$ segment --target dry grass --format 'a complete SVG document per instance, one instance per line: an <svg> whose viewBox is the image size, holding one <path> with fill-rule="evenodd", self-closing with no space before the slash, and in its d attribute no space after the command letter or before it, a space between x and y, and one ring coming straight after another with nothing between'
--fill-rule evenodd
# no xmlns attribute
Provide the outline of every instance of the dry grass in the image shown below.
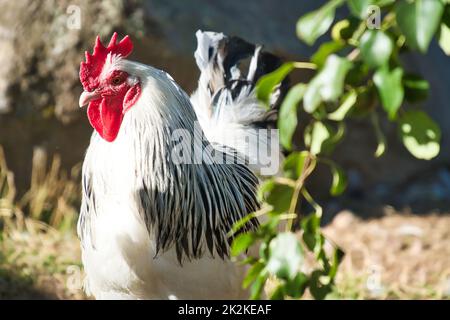
<svg viewBox="0 0 450 320"><path fill-rule="evenodd" d="M3 151L0 146L0 299L9 299L46 298L53 299L84 298L81 288L81 272L79 244L73 231L77 214L76 195L79 194L78 183L79 168L75 167L69 176L61 171L59 158L55 156L48 171L46 167L47 161L45 153L40 150L36 150L33 159L33 175L30 191L16 203L13 174L7 168Z"/></svg>
<svg viewBox="0 0 450 320"><path fill-rule="evenodd" d="M43 149L35 148L32 161L32 170L31 185L29 190L22 198L19 202L19 206L22 210L27 212L27 216L35 220L43 221L61 231L72 231L78 216L79 201L80 195L79 184L81 165L77 165L73 167L69 174L61 169L61 161L58 155L54 156L48 169L47 168L47 154Z"/></svg>

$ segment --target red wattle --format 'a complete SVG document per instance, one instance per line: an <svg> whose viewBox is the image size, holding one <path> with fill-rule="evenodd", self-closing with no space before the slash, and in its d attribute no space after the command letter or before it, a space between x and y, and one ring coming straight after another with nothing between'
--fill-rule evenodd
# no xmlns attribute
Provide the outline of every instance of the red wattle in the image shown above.
<svg viewBox="0 0 450 320"><path fill-rule="evenodd" d="M109 142L111 142L115 140L119 132L120 128L125 112L131 108L136 102L140 95L141 91L140 85L137 84L128 89L124 95L117 95L109 99L105 98L94 100L89 103L87 112L89 120L92 126L100 135L104 139Z"/></svg>
<svg viewBox="0 0 450 320"><path fill-rule="evenodd" d="M101 119L103 126L103 132L102 136L106 141L110 142L114 141L117 136L123 119L122 106L122 102L115 99L110 99L107 104L106 99L103 99L100 106L101 115Z"/></svg>
<svg viewBox="0 0 450 320"><path fill-rule="evenodd" d="M100 99L89 102L88 111L87 111L89 120L92 126L100 135L104 139L109 142L111 142L115 140L118 134L123 117L122 110L122 103L120 100L116 102L112 99L108 101L105 99Z"/></svg>
<svg viewBox="0 0 450 320"><path fill-rule="evenodd" d="M102 135L103 130L103 126L100 115L100 104L102 100L100 99L96 99L98 100L92 100L89 104L87 109L87 113L89 121L92 127L101 135Z"/></svg>

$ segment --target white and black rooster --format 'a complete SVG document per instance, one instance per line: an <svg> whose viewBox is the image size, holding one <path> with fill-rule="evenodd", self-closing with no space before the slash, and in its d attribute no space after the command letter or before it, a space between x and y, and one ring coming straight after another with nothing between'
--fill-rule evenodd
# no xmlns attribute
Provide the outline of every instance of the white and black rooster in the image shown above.
<svg viewBox="0 0 450 320"><path fill-rule="evenodd" d="M198 47L194 55L201 72L198 87L190 99L166 72L126 59L134 47L128 35L119 42L115 33L107 47L103 46L98 37L92 54L86 53L86 62L81 62L80 79L84 89L79 102L80 107L88 105L87 115L94 130L83 164L82 187L83 198L78 225L78 232L82 246L82 259L86 275L86 290L98 299L239 299L248 297L241 284L245 269L229 260L230 231L234 223L259 208L256 193L259 171L271 161L277 164L282 156L276 142L271 135L263 135L256 140L260 145L255 149L251 139L259 133L258 128L265 128L274 123L278 101L283 94L285 85L277 89L272 98L272 109L268 113L255 98L254 88L256 81L264 74L277 68L281 63L278 58L237 37L227 37L220 33L197 31ZM243 228L243 232L254 229L258 225L258 220L251 220ZM245 59L249 62L246 73L242 71ZM260 151L263 146L270 150L265 153ZM204 150L198 160L198 149Z"/></svg>

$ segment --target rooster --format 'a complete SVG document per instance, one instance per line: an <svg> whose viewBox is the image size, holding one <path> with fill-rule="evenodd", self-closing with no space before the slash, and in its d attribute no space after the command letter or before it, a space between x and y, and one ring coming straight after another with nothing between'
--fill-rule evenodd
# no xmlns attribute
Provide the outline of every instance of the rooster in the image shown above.
<svg viewBox="0 0 450 320"><path fill-rule="evenodd" d="M83 263L86 276L85 289L98 299L239 299L247 297L247 292L240 286L246 270L229 259L230 231L236 222L259 208L256 192L260 174L270 161L277 165L282 157L275 137L258 129L273 127L278 103L284 92L284 84L274 91L269 112L262 107L254 95L255 82L263 75L277 68L281 62L277 57L237 37L228 37L220 33L197 31L198 45L194 56L201 73L196 91L190 98L167 73L152 67L128 60L133 48L132 40L127 35L119 42L115 32L107 46L103 46L98 36L92 54L86 52L86 60L80 64L80 79L84 90L79 99L80 108L87 105L87 117L94 130L83 164L82 183L82 202L78 224L78 234L81 242ZM252 218L240 231L247 232L256 228L259 222ZM241 71L245 59L250 60L247 72ZM262 155L260 150L264 146L269 151Z"/></svg>

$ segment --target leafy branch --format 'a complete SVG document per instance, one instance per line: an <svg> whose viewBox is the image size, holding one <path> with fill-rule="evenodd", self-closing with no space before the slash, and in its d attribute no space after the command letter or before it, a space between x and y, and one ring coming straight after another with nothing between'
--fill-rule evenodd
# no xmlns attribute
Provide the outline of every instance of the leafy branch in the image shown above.
<svg viewBox="0 0 450 320"><path fill-rule="evenodd" d="M307 289L314 298L323 299L333 290L335 277L344 253L334 244L332 250L325 250L326 240L320 229L322 209L307 189L308 179L320 163L329 167L332 174L331 195L338 196L344 192L347 184L345 171L330 159L333 150L344 139L347 118L365 118L372 125L378 144L373 156L380 157L385 153L387 143L380 125L380 117L385 116L387 120L397 124L399 136L407 150L416 158L429 160L437 156L440 150L441 133L437 124L416 105L428 97L429 83L419 75L407 73L402 66L401 57L404 52L411 51L426 53L433 37L437 37L443 51L450 56L450 0L331 0L321 7L305 15L298 20L296 27L298 37L310 46L319 38L330 30L331 40L321 44L308 62L287 62L278 69L260 79L256 87L257 97L267 105L275 88L295 69L309 69L317 71L308 83L299 83L292 86L281 105L278 123L281 144L291 152L282 164L282 176L267 179L260 187L259 194L264 208L244 219L265 215L266 219L255 232L240 234L232 243L232 254L238 256L246 252L250 247L260 245L257 256L248 255L242 263L249 265L249 270L243 284L245 288L250 287L252 300L261 298L266 281L271 277L277 285L270 299L301 298ZM295 145L293 138L297 130L299 114L310 121L303 132L303 144ZM350 16L333 24L336 9L344 4L349 8ZM305 263L307 254L312 254L316 260L312 266ZM233 231L237 231L246 221L239 221Z"/></svg>

